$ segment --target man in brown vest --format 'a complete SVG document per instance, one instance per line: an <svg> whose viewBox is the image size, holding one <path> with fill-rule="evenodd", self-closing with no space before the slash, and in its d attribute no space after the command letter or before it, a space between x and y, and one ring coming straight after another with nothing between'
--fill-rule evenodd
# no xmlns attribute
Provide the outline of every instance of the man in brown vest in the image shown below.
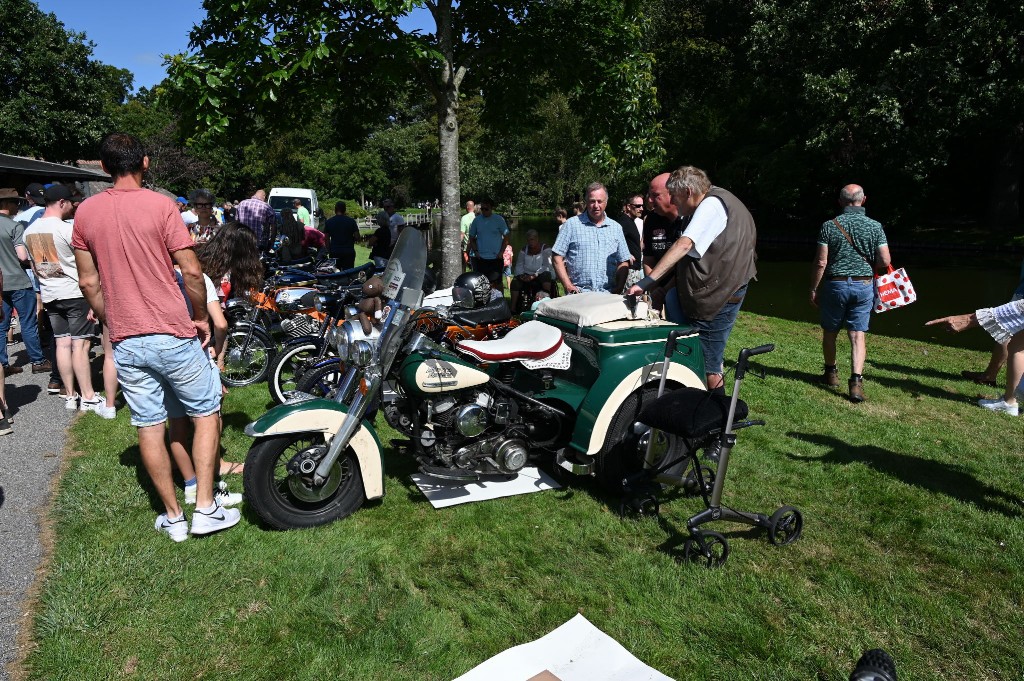
<svg viewBox="0 0 1024 681"><path fill-rule="evenodd" d="M752 216L739 199L726 190L713 186L705 172L693 166L683 166L673 172L666 184L680 215L691 218L686 229L658 261L650 274L627 291L632 294L645 291L675 268L676 286L666 298L666 310L670 321L695 327L700 333L708 390L723 390L724 355L726 343L739 311L749 282L756 274L756 230Z"/></svg>

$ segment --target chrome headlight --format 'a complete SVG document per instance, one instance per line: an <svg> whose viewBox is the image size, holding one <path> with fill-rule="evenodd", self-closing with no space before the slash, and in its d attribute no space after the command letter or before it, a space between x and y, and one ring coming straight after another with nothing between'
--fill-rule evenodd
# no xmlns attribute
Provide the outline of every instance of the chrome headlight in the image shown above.
<svg viewBox="0 0 1024 681"><path fill-rule="evenodd" d="M373 359L373 346L369 341L363 340L356 340L349 346L349 361L356 366L364 367L369 365Z"/></svg>
<svg viewBox="0 0 1024 681"><path fill-rule="evenodd" d="M348 356L350 344L349 336L343 328L337 328L338 332L336 335L335 346L339 358L347 358Z"/></svg>
<svg viewBox="0 0 1024 681"><path fill-rule="evenodd" d="M313 306L315 310L319 312L323 312L323 308L324 300L323 296L319 294L315 294L313 297Z"/></svg>

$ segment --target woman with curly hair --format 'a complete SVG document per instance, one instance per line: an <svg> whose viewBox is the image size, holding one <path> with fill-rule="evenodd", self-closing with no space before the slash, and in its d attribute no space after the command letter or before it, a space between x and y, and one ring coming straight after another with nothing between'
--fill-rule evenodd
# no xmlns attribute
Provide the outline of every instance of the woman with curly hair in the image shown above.
<svg viewBox="0 0 1024 681"><path fill-rule="evenodd" d="M259 290L263 283L263 266L255 236L246 226L236 221L223 224L213 238L208 242L196 245L195 251L204 272L215 282L221 281L225 275L229 275L232 289L241 295L252 290Z"/></svg>
<svg viewBox="0 0 1024 681"><path fill-rule="evenodd" d="M281 213L282 224L280 231L282 242L277 252L279 261L284 264L307 256L307 250L303 243L305 239L305 229L303 224L296 219L293 212L289 209L283 209Z"/></svg>

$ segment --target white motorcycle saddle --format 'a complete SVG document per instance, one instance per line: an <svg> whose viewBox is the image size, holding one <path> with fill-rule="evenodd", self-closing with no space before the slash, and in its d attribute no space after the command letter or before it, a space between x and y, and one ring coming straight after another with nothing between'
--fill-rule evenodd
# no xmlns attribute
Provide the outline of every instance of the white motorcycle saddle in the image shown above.
<svg viewBox="0 0 1024 681"><path fill-rule="evenodd" d="M464 340L457 343L457 349L481 361L488 362L534 361L546 359L557 353L563 344L562 333L560 329L538 321L529 321L513 329L502 339L481 341Z"/></svg>

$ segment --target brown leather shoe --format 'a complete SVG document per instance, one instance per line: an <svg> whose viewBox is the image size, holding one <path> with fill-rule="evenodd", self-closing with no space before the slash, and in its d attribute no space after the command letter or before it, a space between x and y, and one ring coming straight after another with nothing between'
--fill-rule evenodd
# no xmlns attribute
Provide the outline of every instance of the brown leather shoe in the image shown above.
<svg viewBox="0 0 1024 681"><path fill-rule="evenodd" d="M9 365L3 367L3 369L5 376L9 376L19 374L25 370L22 367Z"/></svg>
<svg viewBox="0 0 1024 681"><path fill-rule="evenodd" d="M48 373L52 371L52 366L49 360L44 360L44 361L32 364L32 374L43 373Z"/></svg>
<svg viewBox="0 0 1024 681"><path fill-rule="evenodd" d="M849 389L849 394L851 402L858 403L865 401L865 397L862 383L862 379L852 378L848 381Z"/></svg>
<svg viewBox="0 0 1024 681"><path fill-rule="evenodd" d="M839 387L840 383L838 376L838 370L835 368L826 368L821 378L819 379L821 383L830 387Z"/></svg>

